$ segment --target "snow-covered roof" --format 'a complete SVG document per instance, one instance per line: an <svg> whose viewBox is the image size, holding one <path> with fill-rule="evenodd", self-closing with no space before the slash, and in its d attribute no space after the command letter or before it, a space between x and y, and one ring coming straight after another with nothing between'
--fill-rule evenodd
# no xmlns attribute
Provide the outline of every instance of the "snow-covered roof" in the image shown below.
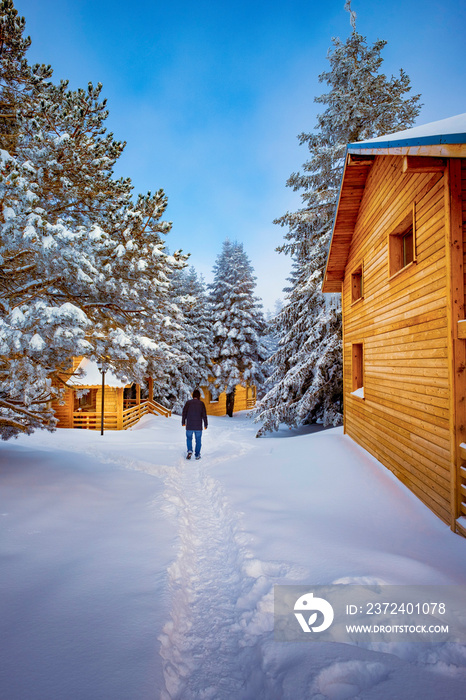
<svg viewBox="0 0 466 700"><path fill-rule="evenodd" d="M102 385L102 376L96 363L87 358L83 358L80 363L77 369L84 370L84 374L81 376L72 375L67 381L67 385L73 387L98 387ZM109 387L119 388L123 387L130 386L130 382L118 379L109 368L105 374L105 385Z"/></svg>
<svg viewBox="0 0 466 700"><path fill-rule="evenodd" d="M373 151L380 151L380 149L417 149L421 147L440 147L444 145L466 144L466 113L458 115L401 131L392 134L380 136L375 138L349 144L347 148L349 153L353 153ZM454 155L452 154L439 152L434 155Z"/></svg>

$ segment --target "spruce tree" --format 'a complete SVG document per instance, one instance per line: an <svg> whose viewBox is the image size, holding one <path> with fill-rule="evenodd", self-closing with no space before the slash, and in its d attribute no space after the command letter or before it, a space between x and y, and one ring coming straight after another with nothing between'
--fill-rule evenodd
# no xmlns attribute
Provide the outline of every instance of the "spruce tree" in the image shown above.
<svg viewBox="0 0 466 700"><path fill-rule="evenodd" d="M191 397L193 389L208 385L212 372L212 331L210 317L210 308L203 278L198 276L194 268L176 271L171 278L171 297L180 311L179 323L182 329L182 337L178 346L184 361L178 365L173 365L165 378L165 383L159 383L156 389L160 401L171 406L173 411L180 412L186 400Z"/></svg>
<svg viewBox="0 0 466 700"><path fill-rule="evenodd" d="M330 69L319 76L319 80L329 86L329 91L314 100L327 107L317 118L316 132L299 134L299 143L308 147L310 158L303 164L303 171L291 175L286 185L302 193L303 207L293 213L288 212L274 222L287 229L284 243L276 250L292 256L293 270L284 306L276 321L276 329L279 336L279 349L271 359L275 369L268 383L269 389L254 411L256 420L264 423L258 435L278 427L281 421L293 427L306 422L322 421L325 425L340 424L342 416L341 313L339 304L320 293L347 144L412 127L421 107L418 95L408 96L411 88L407 74L401 69L398 77L387 78L381 71L382 61L381 52L387 42L380 40L371 45L355 29L355 15L348 0L345 7L351 14L352 32L345 42L333 37L333 46L328 55Z"/></svg>
<svg viewBox="0 0 466 700"><path fill-rule="evenodd" d="M265 353L265 359L262 366L265 379L268 379L273 372L274 368L270 361L277 351L278 349L278 337L276 331L276 319L282 308L282 302L280 298L279 300L276 300L273 312L269 310L265 313L265 320L266 324L264 333L262 337L262 343ZM260 390L264 390L262 386Z"/></svg>
<svg viewBox="0 0 466 700"><path fill-rule="evenodd" d="M213 338L213 373L215 385L218 391L227 393L227 414L232 416L234 409L235 386L240 385L244 386L251 385L260 386L264 380L263 371L261 366L266 354L261 342L261 337L265 329L265 322L262 314L260 300L254 294L256 284L252 266L241 243L226 240L214 266L214 281L209 286L212 318Z"/></svg>

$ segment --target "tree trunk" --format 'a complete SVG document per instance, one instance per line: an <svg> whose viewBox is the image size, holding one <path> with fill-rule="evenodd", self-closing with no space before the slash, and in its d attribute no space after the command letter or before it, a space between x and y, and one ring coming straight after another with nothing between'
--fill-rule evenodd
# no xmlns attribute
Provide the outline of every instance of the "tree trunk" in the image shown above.
<svg viewBox="0 0 466 700"><path fill-rule="evenodd" d="M227 393L226 400L226 412L229 417L233 416L234 405L235 399L235 389L232 390L234 391Z"/></svg>

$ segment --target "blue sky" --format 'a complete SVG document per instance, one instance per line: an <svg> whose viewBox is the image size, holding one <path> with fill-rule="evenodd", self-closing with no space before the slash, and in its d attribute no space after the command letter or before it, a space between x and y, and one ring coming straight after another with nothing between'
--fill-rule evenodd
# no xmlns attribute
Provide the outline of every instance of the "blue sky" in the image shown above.
<svg viewBox="0 0 466 700"><path fill-rule="evenodd" d="M319 107L313 99L327 90L317 77L329 65L326 56L333 35L345 40L350 31L349 16L344 10L344 0L257 0L229 2L222 0L174 0L170 3L157 0L135 0L126 3L105 0L16 0L15 6L26 19L26 32L33 40L28 60L52 64L55 80L67 78L73 88L102 81L110 112L108 127L118 139L128 142L115 174L132 177L136 192L163 188L170 199L166 218L174 222L166 242L172 250L179 248L191 253L190 263L210 281L213 264L225 237L242 241L258 277L258 292L269 309L280 296L290 267L289 259L274 252L284 233L272 220L300 206L300 196L285 186L286 180L307 158L308 151L297 144L297 134L313 130ZM410 77L414 93L421 93L424 105L417 123L423 123L466 112L464 67L466 63L466 3L462 0L394 0L388 3L375 0L352 0L357 16L357 28L371 43L380 38L389 42L384 50L384 72L390 75L404 67Z"/></svg>

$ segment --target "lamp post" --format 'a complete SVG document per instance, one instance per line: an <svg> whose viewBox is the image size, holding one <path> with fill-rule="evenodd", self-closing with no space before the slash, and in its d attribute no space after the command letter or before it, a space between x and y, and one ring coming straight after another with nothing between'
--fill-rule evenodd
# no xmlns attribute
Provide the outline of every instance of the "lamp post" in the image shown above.
<svg viewBox="0 0 466 700"><path fill-rule="evenodd" d="M104 433L104 419L105 397L105 372L107 371L107 367L103 359L102 359L97 362L97 366L102 376L102 386L101 409L101 435L105 434Z"/></svg>

